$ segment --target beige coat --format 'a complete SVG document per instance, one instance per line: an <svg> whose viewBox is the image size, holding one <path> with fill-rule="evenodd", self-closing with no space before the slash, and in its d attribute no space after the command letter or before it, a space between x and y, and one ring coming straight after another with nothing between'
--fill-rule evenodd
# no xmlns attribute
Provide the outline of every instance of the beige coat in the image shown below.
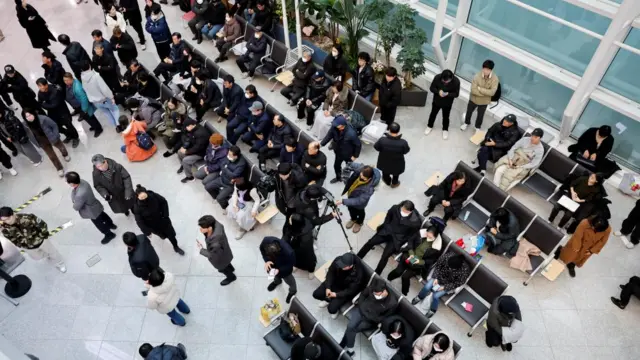
<svg viewBox="0 0 640 360"><path fill-rule="evenodd" d="M532 270L532 266L529 255L538 256L541 254L540 249L536 246L532 244L527 240L523 238L519 242L518 250L516 254L510 261L509 266L524 272L530 271Z"/></svg>
<svg viewBox="0 0 640 360"><path fill-rule="evenodd" d="M566 264L570 263L574 263L581 268L592 254L597 254L600 252L607 242L611 232L611 227L609 226L605 231L596 233L587 219L585 219L580 222L571 238L568 242L562 249L560 256L560 260Z"/></svg>
<svg viewBox="0 0 640 360"><path fill-rule="evenodd" d="M164 272L165 276L164 282L160 286L154 287L149 287L147 298L147 305L149 309L155 309L162 314L166 314L172 311L177 305L180 299L180 293L175 283L175 279L174 275L168 272Z"/></svg>
<svg viewBox="0 0 640 360"><path fill-rule="evenodd" d="M433 346L433 339L437 334L444 333L441 331L433 334L427 334L420 337L416 340L414 345L413 352L412 356L413 360L420 360L424 359L428 355L429 355ZM441 353L434 355L430 360L455 360L455 354L453 348L453 339L449 338L450 342L450 346Z"/></svg>
<svg viewBox="0 0 640 360"><path fill-rule="evenodd" d="M499 82L499 78L493 71L490 76L487 78L484 77L482 71L481 71L475 75L472 81L471 90L471 100L474 104L479 105L487 105L491 103L491 97L496 93Z"/></svg>
<svg viewBox="0 0 640 360"><path fill-rule="evenodd" d="M328 88L326 94L326 99L323 105L323 111L330 110L330 115L334 117L341 113L348 108L348 87L344 86L342 91L338 93L337 97L333 91L333 87Z"/></svg>
<svg viewBox="0 0 640 360"><path fill-rule="evenodd" d="M519 181L525 178L529 173L531 169L521 168L512 168L508 167L508 155L504 155L496 163L494 167L496 170L502 166L506 166L506 169L504 171L499 184L495 184L502 190L506 191L513 182ZM514 157L512 161L515 166L521 166L529 163L530 161L528 157L519 149L514 152L515 153Z"/></svg>

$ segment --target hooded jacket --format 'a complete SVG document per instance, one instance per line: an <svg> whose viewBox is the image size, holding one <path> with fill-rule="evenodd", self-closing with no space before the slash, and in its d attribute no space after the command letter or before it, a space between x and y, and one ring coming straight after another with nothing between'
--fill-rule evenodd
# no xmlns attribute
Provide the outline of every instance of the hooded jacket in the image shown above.
<svg viewBox="0 0 640 360"><path fill-rule="evenodd" d="M489 147L491 151L491 160L494 162L503 156L507 154L511 147L519 140L521 136L517 121L514 121L512 125L508 127L502 126L502 119L492 125L488 130L482 143L483 144L491 139L496 142L495 146Z"/></svg>
<svg viewBox="0 0 640 360"><path fill-rule="evenodd" d="M342 255L340 255L334 259L329 268L326 275L325 282L326 288L336 293L336 298L352 298L364 288L365 283L368 279L365 278L364 269L361 259L357 256L353 256L354 260L353 268L346 271L339 267L336 262Z"/></svg>
<svg viewBox="0 0 640 360"><path fill-rule="evenodd" d="M143 280L147 280L151 271L159 267L159 258L149 239L143 235L136 235L137 243L136 247L128 253L128 259L133 275Z"/></svg>
<svg viewBox="0 0 640 360"><path fill-rule="evenodd" d="M113 93L107 85L101 76L93 70L83 71L81 75L82 80L82 84L86 93L88 100L93 103L101 103L107 100L113 99L114 97Z"/></svg>
<svg viewBox="0 0 640 360"><path fill-rule="evenodd" d="M362 292L356 303L364 319L368 320L377 324L381 323L383 319L395 313L398 305L398 300L392 292L388 290L387 284L385 284L388 294L385 298L378 300L375 298L373 289L376 281L384 281L382 280L374 279L371 285L366 288Z"/></svg>
<svg viewBox="0 0 640 360"><path fill-rule="evenodd" d="M402 247L413 235L419 231L422 222L422 218L418 212L414 209L408 216L404 217L401 214L401 205L393 205L387 212L383 223L377 229L377 235L382 236L390 236L396 253L400 251Z"/></svg>
<svg viewBox="0 0 640 360"><path fill-rule="evenodd" d="M511 296L504 295L495 299L491 305L488 315L487 322L487 327L499 334L502 335L502 327L510 327L514 318L522 322L522 315L516 299ZM514 317L510 317L508 313L512 313Z"/></svg>
<svg viewBox="0 0 640 360"><path fill-rule="evenodd" d="M65 49L62 53L66 57L67 61L75 74L80 73L82 70L83 64L86 62L90 63L91 59L88 54L79 42L72 41Z"/></svg>
<svg viewBox="0 0 640 360"><path fill-rule="evenodd" d="M437 74L432 81L430 86L430 90L433 94L433 103L439 107L444 108L451 108L453 104L454 99L459 96L460 86L460 82L458 78L454 75L450 82L446 84L442 81L442 74ZM448 94L445 97L441 97L439 94L439 90Z"/></svg>
<svg viewBox="0 0 640 360"><path fill-rule="evenodd" d="M149 309L156 310L162 314L166 314L174 310L180 299L180 293L176 285L174 275L168 272L164 272L165 277L163 283L158 286L150 286L147 297L147 306Z"/></svg>
<svg viewBox="0 0 640 360"><path fill-rule="evenodd" d="M264 262L273 261L273 266L271 267L279 270L278 275L281 279L292 274L295 261L295 254L293 248L286 242L276 237L270 236L266 236L262 241L259 247ZM273 243L278 243L281 249L274 259L267 256L266 250L268 245Z"/></svg>

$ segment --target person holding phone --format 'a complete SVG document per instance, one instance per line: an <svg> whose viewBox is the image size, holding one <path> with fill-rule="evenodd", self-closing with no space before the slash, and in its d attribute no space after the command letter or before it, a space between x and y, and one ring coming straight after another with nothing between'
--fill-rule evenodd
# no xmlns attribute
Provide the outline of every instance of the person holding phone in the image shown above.
<svg viewBox="0 0 640 360"><path fill-rule="evenodd" d="M435 76L430 86L430 91L434 94L431 111L428 120L428 124L424 134L427 135L432 131L435 121L439 111L442 110L442 136L445 141L448 137L448 131L450 119L450 114L454 100L459 96L460 84L459 79L455 76L451 70L446 69L442 73Z"/></svg>
<svg viewBox="0 0 640 360"><path fill-rule="evenodd" d="M272 281L267 288L268 291L273 291L281 284L283 280L289 285L289 291L286 299L286 303L290 303L291 299L297 292L297 286L296 281L292 274L294 265L296 260L294 250L287 242L275 237L267 236L262 241L259 247L264 261L264 268Z"/></svg>
<svg viewBox="0 0 640 360"><path fill-rule="evenodd" d="M196 241L201 255L206 257L209 261L219 272L224 274L227 277L221 281L220 285L224 286L228 285L236 280L235 269L231 263L233 259L233 254L228 242L225 231L224 226L220 223L211 215L205 215L198 220L199 230L205 237L205 247L200 241Z"/></svg>

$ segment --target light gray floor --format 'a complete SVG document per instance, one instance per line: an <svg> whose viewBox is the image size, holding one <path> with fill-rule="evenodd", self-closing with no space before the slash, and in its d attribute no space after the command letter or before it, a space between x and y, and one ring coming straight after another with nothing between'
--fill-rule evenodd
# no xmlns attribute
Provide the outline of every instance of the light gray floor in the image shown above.
<svg viewBox="0 0 640 360"><path fill-rule="evenodd" d="M52 227L71 220L75 225L52 238L67 261L68 274L61 274L49 264L28 260L14 273L25 273L33 279L33 287L16 309L0 299L0 332L20 348L45 360L128 360L134 357L141 342L184 342L193 360L212 360L275 359L275 354L261 341L265 330L258 321L259 307L268 299L275 296L284 301L286 285L269 294L258 247L263 235L280 235L283 220L280 216L266 226L261 226L238 242L232 239L237 229L222 217L221 211L198 183L180 184L176 157L165 159L158 154L146 162L130 164L120 152L121 139L99 114L106 131L97 141L83 129L80 147L70 150L72 161L67 167L90 179L92 154L101 153L124 164L133 177L134 184L141 184L167 197L179 241L188 255L182 258L173 252L170 245L156 238L152 241L160 255L163 268L176 274L184 298L193 310L184 329L173 326L165 316L145 308L145 300L140 294L142 282L131 275L127 262L126 250L119 238L104 246L98 244L101 236L89 221L83 220L72 209L69 197L70 189L56 174L49 160L34 169L23 156L14 161L19 176L13 178L3 169L4 179L0 181L1 204L16 206L48 186L54 190L27 209L46 220ZM619 293L618 285L640 271L637 250L628 250L613 236L600 255L593 257L573 280L563 273L554 283L537 276L527 288L522 285L523 274L508 268L504 260L489 256L483 262L510 284L508 292L520 301L526 330L524 337L509 354L485 347L482 328L470 339L465 334L469 327L444 305L433 320L463 346L460 359L639 359L640 353L637 336L640 306L635 298L624 312L610 304L609 297ZM367 209L367 219L403 199L413 199L422 212L426 205L424 180L435 171L450 172L459 160L470 161L475 147L467 140L472 132L461 133L457 127L462 113L454 111L449 141L443 141L437 128L428 138L422 134L430 108L399 109L397 120L412 148L400 189L393 189L381 184ZM103 27L101 11L93 2L76 6L74 0L56 1L34 0L33 4L45 18L54 34L66 33L89 49L92 29ZM222 278L196 250L195 239L199 237L196 221L203 214L212 214L224 223L232 244L239 280L224 289L218 284ZM14 16L13 2L5 0L0 5L0 19L6 39L0 45L0 64L10 63L32 80L41 76L40 51L31 48L26 34ZM343 317L332 321L327 313L317 308L310 292L319 284L301 271L296 274L300 298L338 341L347 325ZM321 263L349 250L336 222L332 222L322 228L318 253ZM610 197L613 201L613 225L616 230L634 202L609 186ZM254 80L262 96L292 120L296 115L278 93L268 93L265 79ZM551 205L517 187L512 194L543 217L548 214ZM190 40L189 30L182 28L177 8L164 6L172 31L180 31ZM356 346L356 359L374 359L374 353L368 341L359 335ZM140 60L152 69L158 61L153 44L149 42L148 49L141 53ZM373 233L366 225L359 234L348 234L356 251ZM134 220L117 214L118 236L127 230L138 231ZM360 160L373 165L377 155L370 146L364 146ZM447 231L453 238L469 231L454 221ZM240 73L231 59L222 66L238 78ZM97 253L103 260L89 269L84 262ZM381 254L378 249L365 258L370 265L375 265ZM199 47L208 54L216 55L213 45L208 42ZM329 184L329 188L336 196L342 188ZM57 43L51 48L60 57L62 49ZM409 298L416 294L418 287L414 282ZM390 263L384 275L394 267ZM242 87L249 82L240 80Z"/></svg>

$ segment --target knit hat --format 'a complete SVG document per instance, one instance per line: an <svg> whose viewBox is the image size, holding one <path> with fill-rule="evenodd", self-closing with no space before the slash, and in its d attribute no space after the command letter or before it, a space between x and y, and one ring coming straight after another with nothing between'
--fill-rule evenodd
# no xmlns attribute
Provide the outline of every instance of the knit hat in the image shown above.
<svg viewBox="0 0 640 360"><path fill-rule="evenodd" d="M340 115L336 117L335 118L332 123L332 126L336 127L338 126L345 125L345 126L347 125L347 121L346 120L343 116Z"/></svg>

